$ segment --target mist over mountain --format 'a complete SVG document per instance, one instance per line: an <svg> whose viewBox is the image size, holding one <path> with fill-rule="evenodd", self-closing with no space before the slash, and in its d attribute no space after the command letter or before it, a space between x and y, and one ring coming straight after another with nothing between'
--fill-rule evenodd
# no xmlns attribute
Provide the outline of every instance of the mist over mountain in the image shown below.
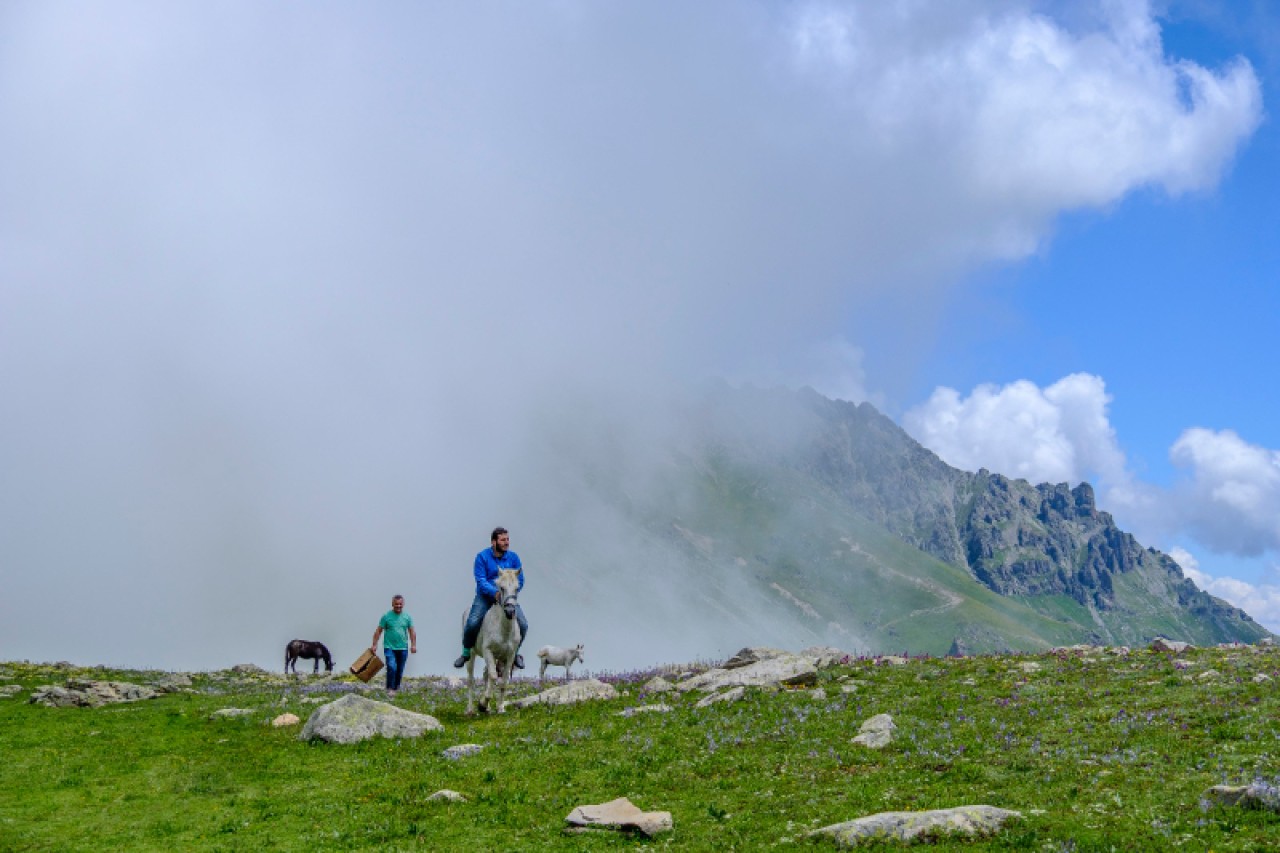
<svg viewBox="0 0 1280 853"><path fill-rule="evenodd" d="M549 438L537 458L557 461L530 481L553 482L531 537L555 571L546 575L582 605L605 607L605 619L586 616L585 639L646 635L676 660L681 650L716 655L748 642L791 646L827 643L854 651L932 653L1038 649L1077 642L1139 644L1161 634L1198 643L1255 640L1269 633L1242 611L1197 589L1170 557L1142 546L1096 506L1089 484L1032 484L983 471L968 473L948 466L871 406L830 400L812 391L765 390L716 384L672 407L663 430L619 421ZM556 504L556 496L588 496L589 515ZM579 527L570 530L556 520L577 517Z"/></svg>

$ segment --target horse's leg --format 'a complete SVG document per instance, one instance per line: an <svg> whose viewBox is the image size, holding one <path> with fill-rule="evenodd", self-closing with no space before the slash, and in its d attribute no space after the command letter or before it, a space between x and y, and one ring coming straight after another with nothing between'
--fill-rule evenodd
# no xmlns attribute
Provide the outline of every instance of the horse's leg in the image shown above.
<svg viewBox="0 0 1280 853"><path fill-rule="evenodd" d="M544 657L541 662L539 677L539 681L540 683L544 681L546 671L548 664L547 660Z"/></svg>
<svg viewBox="0 0 1280 853"><path fill-rule="evenodd" d="M475 700L474 676L475 650L467 660L466 665L468 681L468 687L467 694L468 698L466 714L470 717L476 713Z"/></svg>
<svg viewBox="0 0 1280 853"><path fill-rule="evenodd" d="M496 661L493 653L490 649L486 648L484 655L486 664L484 693L480 705L482 712L488 713L491 705L492 691L494 682L497 677Z"/></svg>

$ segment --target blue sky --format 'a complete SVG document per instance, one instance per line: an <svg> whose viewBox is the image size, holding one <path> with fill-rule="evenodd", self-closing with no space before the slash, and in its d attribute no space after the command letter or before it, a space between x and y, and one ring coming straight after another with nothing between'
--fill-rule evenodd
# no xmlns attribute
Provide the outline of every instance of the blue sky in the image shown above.
<svg viewBox="0 0 1280 853"><path fill-rule="evenodd" d="M536 510L536 429L583 429L570 400L591 399L643 435L657 430L663 390L713 375L873 402L951 464L1042 480L1096 483L1100 505L1143 542L1172 552L1197 582L1280 631L1280 431L1268 375L1276 363L1277 88L1280 29L1272 3L968 0L931 4L845 2L561 3L505 5L181 4L12 2L0 6L0 454L0 656L188 666L252 658L271 646L278 603L288 601L300 636L343 624L339 645L369 635L339 595L359 565L365 590L405 586L436 646L452 649L455 612L470 596L465 569L497 515L514 530ZM567 493L564 531L613 529ZM70 626L53 637L39 625L42 603L58 599ZM156 648L154 635L184 636L181 648Z"/></svg>

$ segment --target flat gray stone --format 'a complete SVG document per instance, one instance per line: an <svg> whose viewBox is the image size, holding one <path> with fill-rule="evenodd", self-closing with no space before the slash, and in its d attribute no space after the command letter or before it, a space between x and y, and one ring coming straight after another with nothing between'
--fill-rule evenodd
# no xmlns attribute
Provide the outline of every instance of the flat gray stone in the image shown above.
<svg viewBox="0 0 1280 853"><path fill-rule="evenodd" d="M571 830L606 829L629 832L640 832L648 837L671 831L674 825L669 811L644 812L624 797L603 804L578 806L565 818Z"/></svg>
<svg viewBox="0 0 1280 853"><path fill-rule="evenodd" d="M838 847L849 848L865 842L892 840L903 841L950 836L984 837L999 831L1007 821L1022 818L1021 813L985 805L969 805L946 809L918 812L885 812L822 828L809 833L810 836L825 836L831 838Z"/></svg>
<svg viewBox="0 0 1280 853"><path fill-rule="evenodd" d="M744 686L737 686L724 691L706 696L695 704L694 708L704 708L716 704L728 703L738 701L744 698L746 689Z"/></svg>
<svg viewBox="0 0 1280 853"><path fill-rule="evenodd" d="M467 802L467 798L458 792L447 789L441 789L428 797L427 801L442 801L463 803Z"/></svg>
<svg viewBox="0 0 1280 853"><path fill-rule="evenodd" d="M634 707L630 707L618 712L618 716L629 717L644 713L667 713L673 710L672 707L663 703L658 703Z"/></svg>
<svg viewBox="0 0 1280 853"><path fill-rule="evenodd" d="M249 716L255 713L252 709L234 708L225 708L214 711L210 715L210 719L217 719L236 718Z"/></svg>
<svg viewBox="0 0 1280 853"><path fill-rule="evenodd" d="M483 750L483 746L478 744L460 744L449 747L441 752L441 756L449 760L457 760L472 755L477 754Z"/></svg>

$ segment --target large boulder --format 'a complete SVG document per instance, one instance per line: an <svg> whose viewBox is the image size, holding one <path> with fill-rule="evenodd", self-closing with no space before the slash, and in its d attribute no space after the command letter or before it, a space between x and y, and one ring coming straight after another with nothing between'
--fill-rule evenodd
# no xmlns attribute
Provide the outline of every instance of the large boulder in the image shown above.
<svg viewBox="0 0 1280 853"><path fill-rule="evenodd" d="M299 736L301 740L322 740L333 743L349 744L381 736L387 738L413 738L429 731L443 730L442 724L432 716L412 712L354 694L349 694L337 700L322 706L311 715Z"/></svg>
<svg viewBox="0 0 1280 853"><path fill-rule="evenodd" d="M828 836L840 847L851 848L864 842L892 840L904 841L951 836L981 837L995 833L1009 820L1021 818L1021 813L985 805L970 805L946 809L918 812L885 812L814 830L809 836Z"/></svg>
<svg viewBox="0 0 1280 853"><path fill-rule="evenodd" d="M817 666L812 658L788 653L765 658L730 669L717 668L685 680L676 685L677 691L686 692L696 689L706 692L716 692L725 688L741 686L786 686L791 687L814 686L817 681Z"/></svg>
<svg viewBox="0 0 1280 853"><path fill-rule="evenodd" d="M586 678L553 687L537 694L520 699L513 704L517 707L524 708L539 704L562 705L598 699L613 699L619 696L618 691L611 685L592 678Z"/></svg>

